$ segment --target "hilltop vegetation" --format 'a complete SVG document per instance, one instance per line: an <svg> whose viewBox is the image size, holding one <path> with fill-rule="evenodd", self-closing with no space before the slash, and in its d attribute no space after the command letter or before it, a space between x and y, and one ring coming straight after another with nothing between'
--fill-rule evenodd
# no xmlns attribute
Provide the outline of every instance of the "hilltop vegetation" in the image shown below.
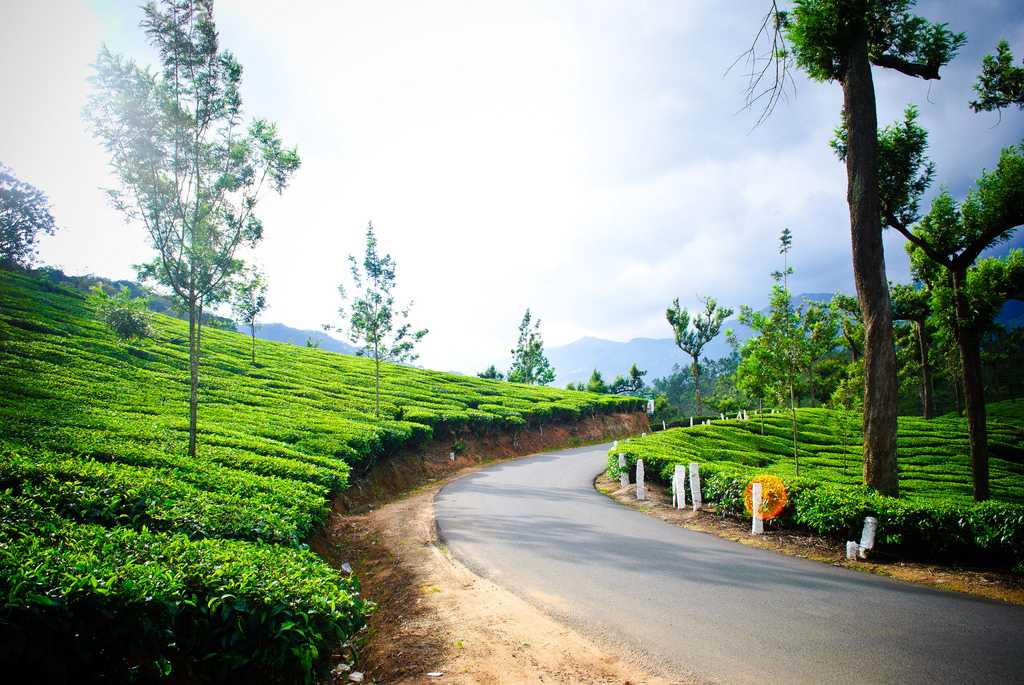
<svg viewBox="0 0 1024 685"><path fill-rule="evenodd" d="M151 338L136 346L123 344L93 316L82 293L21 274L0 271L0 582L7 601L0 618L11 661L86 675L99 667L109 674L147 678L173 673L221 678L242 672L256 680L301 679L327 650L357 631L368 608L354 579L344 577L306 549L304 543L327 517L329 496L345 487L351 475L396 449L432 439L454 441L465 431L510 430L602 412L639 409L638 400L483 380L384 364L380 420L374 420L373 363L364 359L258 340L258 363L250 363L248 338L237 333L208 329L203 332L198 454L187 458L188 332L185 322L156 314ZM52 649L60 649L64 659L52 659Z"/></svg>

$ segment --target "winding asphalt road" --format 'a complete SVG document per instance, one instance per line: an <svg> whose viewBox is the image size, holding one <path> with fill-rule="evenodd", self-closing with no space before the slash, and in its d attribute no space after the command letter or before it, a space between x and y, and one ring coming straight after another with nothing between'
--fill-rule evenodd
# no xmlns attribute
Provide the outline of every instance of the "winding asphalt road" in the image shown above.
<svg viewBox="0 0 1024 685"><path fill-rule="evenodd" d="M939 591L744 546L670 525L615 503L593 489L593 478L605 467L608 445L562 451L496 465L450 483L436 495L436 516L440 535L454 556L471 568L604 643L631 649L656 670L679 679L731 683L1024 683L1024 608Z"/></svg>

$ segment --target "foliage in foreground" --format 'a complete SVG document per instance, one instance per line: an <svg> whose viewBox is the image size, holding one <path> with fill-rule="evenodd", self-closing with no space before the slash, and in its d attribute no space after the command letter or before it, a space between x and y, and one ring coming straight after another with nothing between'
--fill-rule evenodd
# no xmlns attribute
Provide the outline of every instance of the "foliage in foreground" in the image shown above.
<svg viewBox="0 0 1024 685"><path fill-rule="evenodd" d="M188 324L159 314L152 317L150 338L127 347L100 321L81 293L24 275L0 271L0 488L3 516L0 538L0 626L12 635L0 637L0 663L67 669L84 683L102 670L111 681L146 680L163 673L198 680L300 681L314 673L311 664L362 626L366 608L354 584L304 548L312 533L327 519L329 495L346 487L351 470L363 470L394 449L432 438L457 440L465 431L505 430L608 411L640 409L640 400L489 381L383 364L381 420L374 419L374 368L371 360L257 340L259 363L251 363L251 341L243 334L207 329L203 338L202 420L197 457L188 457Z"/></svg>
<svg viewBox="0 0 1024 685"><path fill-rule="evenodd" d="M777 524L795 526L838 539L858 539L865 515L878 516L880 548L918 555L981 555L996 559L1024 562L1024 430L1020 419L1024 412L1024 399L991 404L989 426L992 449L992 483L995 502L972 503L967 426L962 418L947 415L929 421L914 417L900 417L898 439L901 498L884 497L861 485L860 421L854 414L820 409L799 409L801 478L795 476L788 418L781 414L765 416L765 435L760 434L760 420L731 420L683 429L672 429L621 443L615 453L624 452L630 465L642 457L647 474L669 483L676 464L700 463L703 501L715 505L721 514L743 514L743 493L752 476L765 472L783 477L789 492L789 505ZM609 473L618 476L617 458L609 456Z"/></svg>

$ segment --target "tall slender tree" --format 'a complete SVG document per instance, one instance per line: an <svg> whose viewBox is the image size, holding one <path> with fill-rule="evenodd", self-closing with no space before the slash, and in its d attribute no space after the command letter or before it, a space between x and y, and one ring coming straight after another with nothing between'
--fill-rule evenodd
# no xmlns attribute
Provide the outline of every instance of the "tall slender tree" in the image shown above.
<svg viewBox="0 0 1024 685"><path fill-rule="evenodd" d="M714 298L706 297L701 300L704 305L703 310L692 317L688 311L680 306L678 297L674 300L672 306L666 310L666 318L673 330L675 342L678 348L691 357L691 371L693 376L696 408L697 415L703 415L703 403L700 382L701 371L700 360L704 347L720 333L722 324L734 312L731 308L719 306Z"/></svg>
<svg viewBox="0 0 1024 685"><path fill-rule="evenodd" d="M284 148L273 123L260 119L244 124L240 91L242 67L230 52L220 50L211 0L168 0L144 4L141 27L159 55L160 68L156 73L104 48L99 52L92 81L94 88L83 114L108 154L121 187L106 191L113 205L130 220L143 224L157 256L140 269L140 279L154 281L172 291L189 314L189 455L196 454L201 334L204 308L222 299L228 283L242 266L235 253L243 245L253 245L262 238L263 225L254 212L261 194L268 188L281 193L300 163L297 151Z"/></svg>
<svg viewBox="0 0 1024 685"><path fill-rule="evenodd" d="M964 34L951 32L945 23L932 23L909 12L914 0L795 0L790 11L781 11L773 0L749 54L756 58L758 38L766 35L770 51L762 69L752 70L747 103L766 102L761 119L770 114L787 82L787 68L794 63L816 81L840 83L843 93L843 117L848 136L846 160L854 278L865 325L864 366L864 482L889 496L898 494L896 459L897 390L891 307L885 269L879 186L877 117L872 65L910 76L934 81L966 40Z"/></svg>
<svg viewBox="0 0 1024 685"><path fill-rule="evenodd" d="M247 267L240 275L232 285L231 302L232 310L239 322L249 328L251 336L251 363L256 364L256 331L258 319L267 306L267 284L264 274L255 267Z"/></svg>
<svg viewBox="0 0 1024 685"><path fill-rule="evenodd" d="M520 324L516 346L512 351L513 358L512 365L507 375L509 382L543 385L547 385L555 380L555 372L544 352L543 342L540 331L541 319L534 320L528 308ZM584 384L580 383L578 387Z"/></svg>
<svg viewBox="0 0 1024 685"><path fill-rule="evenodd" d="M381 371L383 362L402 362L415 361L418 357L414 347L429 333L427 329L414 330L408 319L412 302L401 308L397 306L394 291L396 284L396 264L390 255L379 252L374 228L371 221L367 226L364 255L361 264L354 255L349 257L352 284L355 291L347 312L344 306L339 309L339 315L348 319L347 332L350 341L359 346L359 354L371 358L374 363L375 396L374 415L379 419L381 414ZM343 301L348 301L348 291L343 283L338 289Z"/></svg>

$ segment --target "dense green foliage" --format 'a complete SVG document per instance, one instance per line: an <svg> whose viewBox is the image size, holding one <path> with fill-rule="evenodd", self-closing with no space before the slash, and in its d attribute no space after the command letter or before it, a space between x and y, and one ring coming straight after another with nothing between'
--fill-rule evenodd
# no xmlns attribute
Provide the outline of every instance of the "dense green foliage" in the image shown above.
<svg viewBox="0 0 1024 685"><path fill-rule="evenodd" d="M150 322L151 318L146 297L132 298L128 287L122 287L115 295L109 295L99 284L93 288L90 298L90 303L100 319L104 321L117 337L125 341L135 341L145 339L151 332Z"/></svg>
<svg viewBox="0 0 1024 685"><path fill-rule="evenodd" d="M751 477L762 472L782 476L790 493L790 505L781 523L798 525L820 534L853 539L867 514L880 518L880 539L883 545L915 553L987 553L998 558L1024 559L1024 400L990 404L989 417L993 498L1000 501L971 504L971 478L966 421L953 415L927 420L914 417L900 417L898 439L901 498L884 497L862 486L861 424L856 413L816 409L798 409L801 478L797 479L793 461L789 418L782 413L765 416L763 436L759 419L718 421L708 426L671 429L621 443L616 451L625 453L630 464L642 457L648 474L669 483L676 464L700 463L704 501L718 505L719 512L739 515L743 510L743 492ZM617 460L611 454L608 469L617 476Z"/></svg>
<svg viewBox="0 0 1024 685"><path fill-rule="evenodd" d="M43 667L55 649L68 656L63 664L85 682L95 668L105 667L115 680L137 673L140 678L166 667L214 678L226 670L245 668L257 681L308 674L310 661L359 627L366 607L349 581L304 549L304 543L327 516L329 495L345 487L352 469L362 470L391 450L431 438L457 440L465 430L508 429L607 411L641 408L641 400L481 380L387 364L382 365L382 419L373 419L374 369L371 360L257 340L259 364L252 364L247 335L209 329L203 335L203 412L197 457L187 457L188 331L185 322L154 314L151 337L135 347L124 346L95 315L83 294L28 275L0 272L0 486L3 530L0 542L0 590L8 599L0 613L4 660Z"/></svg>
<svg viewBox="0 0 1024 685"><path fill-rule="evenodd" d="M983 58L982 71L974 86L979 98L970 102L971 108L976 112L997 110L1017 104L1018 109L1024 109L1024 66L1014 66L1012 52L1007 41L1001 40L997 46L996 55L987 55Z"/></svg>
<svg viewBox="0 0 1024 685"><path fill-rule="evenodd" d="M56 232L57 226L51 212L48 198L42 191L16 177L11 169L0 163L0 264L27 266L33 262L36 256L38 239L42 234L51 235Z"/></svg>

